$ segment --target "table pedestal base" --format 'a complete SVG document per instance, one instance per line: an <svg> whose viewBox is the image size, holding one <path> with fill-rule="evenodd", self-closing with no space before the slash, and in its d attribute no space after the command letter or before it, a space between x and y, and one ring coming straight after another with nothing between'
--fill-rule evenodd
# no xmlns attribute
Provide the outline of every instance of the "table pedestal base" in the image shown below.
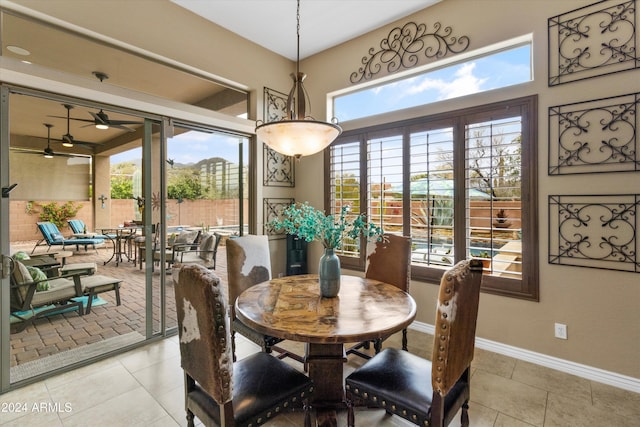
<svg viewBox="0 0 640 427"><path fill-rule="evenodd" d="M317 427L337 427L336 409L345 408L343 381L343 365L347 360L343 344L318 344L310 343L308 346L307 359L309 370L309 376L315 383L312 401L312 405L317 414Z"/></svg>

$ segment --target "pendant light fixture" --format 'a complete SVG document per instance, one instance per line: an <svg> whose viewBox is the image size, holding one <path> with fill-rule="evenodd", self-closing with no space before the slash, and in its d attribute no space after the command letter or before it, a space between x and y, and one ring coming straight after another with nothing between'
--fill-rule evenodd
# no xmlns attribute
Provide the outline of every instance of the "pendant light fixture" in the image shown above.
<svg viewBox="0 0 640 427"><path fill-rule="evenodd" d="M317 121L306 114L307 94L303 84L306 74L300 72L299 66L300 58L300 0L297 0L297 51L296 74L292 73L293 85L287 99L287 116L281 120L267 123L258 122L255 131L258 137L272 149L282 154L298 158L302 156L310 155L321 151L328 146L339 136L342 131L335 118L330 122Z"/></svg>

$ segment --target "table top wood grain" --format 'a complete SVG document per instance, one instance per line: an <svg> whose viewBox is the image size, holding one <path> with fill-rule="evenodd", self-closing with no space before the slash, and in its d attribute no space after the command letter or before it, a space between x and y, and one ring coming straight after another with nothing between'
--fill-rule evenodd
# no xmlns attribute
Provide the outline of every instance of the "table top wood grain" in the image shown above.
<svg viewBox="0 0 640 427"><path fill-rule="evenodd" d="M261 333L291 340L312 343L334 343L357 342L385 337L405 328L414 320L416 313L416 303L409 294L392 285L375 280L346 275L341 276L341 287L338 296L334 298L321 298L317 275L298 275L272 279L254 286L243 292L236 301L236 316L248 326Z"/></svg>

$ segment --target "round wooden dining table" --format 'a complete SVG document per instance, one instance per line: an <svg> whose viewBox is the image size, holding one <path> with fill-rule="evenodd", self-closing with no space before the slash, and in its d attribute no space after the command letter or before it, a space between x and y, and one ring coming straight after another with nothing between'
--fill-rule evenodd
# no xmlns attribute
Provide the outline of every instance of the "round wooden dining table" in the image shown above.
<svg viewBox="0 0 640 427"><path fill-rule="evenodd" d="M244 323L258 332L280 338L308 343L306 358L309 370L309 376L314 382L313 404L317 411L317 426L336 426L335 409L344 407L343 365L346 361L344 344L386 337L405 328L414 320L416 313L416 303L409 294L390 284L370 279L346 275L341 275L341 285L339 295L330 299L321 297L317 275L299 275L276 278L256 285L244 291L237 299L235 305L236 316Z"/></svg>

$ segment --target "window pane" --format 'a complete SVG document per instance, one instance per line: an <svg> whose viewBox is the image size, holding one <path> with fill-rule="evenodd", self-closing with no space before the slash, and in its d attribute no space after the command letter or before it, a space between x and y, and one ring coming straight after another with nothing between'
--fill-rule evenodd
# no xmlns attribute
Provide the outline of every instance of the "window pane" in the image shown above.
<svg viewBox="0 0 640 427"><path fill-rule="evenodd" d="M330 178L330 201L331 205L328 214L339 215L343 206L351 206L350 213L356 215L360 214L360 143L356 141L343 144L331 146ZM337 250L336 253L343 256L358 257L359 253L353 243L345 241L341 250Z"/></svg>
<svg viewBox="0 0 640 427"><path fill-rule="evenodd" d="M334 98L334 115L344 121L360 118L430 103L509 86L532 80L531 45L528 43L511 49L491 53L469 59L464 62L429 71L400 80L372 87L356 92Z"/></svg>
<svg viewBox="0 0 640 427"><path fill-rule="evenodd" d="M467 256L483 258L486 272L504 277L522 277L521 216L521 184L521 143L522 137L520 116L506 119L471 124L466 127L466 181L468 222L467 229Z"/></svg>
<svg viewBox="0 0 640 427"><path fill-rule="evenodd" d="M402 134L380 138L375 138L367 141L368 159L368 178L367 199L369 203L368 218L373 222L382 227L386 233L403 234L403 210L402 197L403 163Z"/></svg>
<svg viewBox="0 0 640 427"><path fill-rule="evenodd" d="M410 222L410 231L413 245L412 258L412 264L416 265L442 267L451 266L454 262L454 223L453 138L453 128L444 128L410 134L410 179L409 188L411 209Z"/></svg>

